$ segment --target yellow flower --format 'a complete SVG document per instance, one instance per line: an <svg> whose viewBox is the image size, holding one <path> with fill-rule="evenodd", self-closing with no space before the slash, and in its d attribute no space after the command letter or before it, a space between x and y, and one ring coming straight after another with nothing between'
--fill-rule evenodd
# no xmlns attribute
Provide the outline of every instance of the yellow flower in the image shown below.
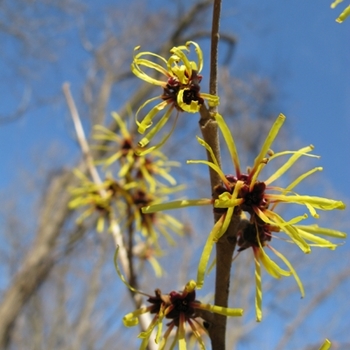
<svg viewBox="0 0 350 350"><path fill-rule="evenodd" d="M236 147L230 131L222 117L217 113L215 118L227 144L235 171L235 175L225 175L220 167L210 146L203 140L198 138L199 143L210 153L212 162L201 160L188 162L208 165L217 172L222 180L222 184L214 188L215 199L184 200L144 207L142 212L151 213L156 211L198 205L207 205L212 204L216 213L221 215L220 219L216 222L208 237L201 256L198 269L197 284L199 289L202 285L213 246L225 232L231 221L233 215L249 214L249 223L238 232L238 252L251 247L254 251L256 271L256 301L257 319L261 320L261 302L262 296L261 287L260 264L261 262L269 274L276 278L293 275L299 286L302 296L304 292L299 278L291 265L285 257L269 245L274 233L283 232L288 236L289 240L297 245L304 253L309 253L312 246L334 249L338 246L319 236L324 235L337 238L345 238L347 234L331 229L321 228L316 225L307 225L301 226L297 224L309 216L306 214L285 220L275 212L276 207L282 203L292 203L304 206L314 218L320 217L316 210L324 210L345 209L343 202L325 198L296 194L293 189L304 179L322 168L315 168L301 175L285 188L272 186L273 182L285 174L301 156L317 157L309 153L313 150L313 146L308 146L296 151L289 151L274 153L270 150L272 144L285 120L284 116L280 115L273 125L251 169L246 173L242 173ZM265 166L273 160L282 156L289 156L286 162L265 181L259 181L258 177ZM271 260L264 250L266 246L285 263L289 270L284 270Z"/></svg>
<svg viewBox="0 0 350 350"><path fill-rule="evenodd" d="M77 209L82 207L86 208L81 215L77 218L76 222L80 224L88 217L96 213L98 213L97 227L96 225L97 232L102 232L105 227L105 221L109 222L112 211L113 200L121 189L120 185L114 179L106 179L100 186L91 181L81 172L76 169L74 171L75 175L81 179L82 183L80 187L70 189L72 196L72 198L67 206L71 209ZM106 192L106 196L102 197L100 193L101 190Z"/></svg>
<svg viewBox="0 0 350 350"><path fill-rule="evenodd" d="M169 161L165 155L158 150L154 150L150 155L139 155L140 147L135 144L133 135L129 132L127 124L120 117L117 113L111 113L118 127L118 133L113 132L107 128L101 125L94 126L95 132L93 138L97 140L113 143L118 145L116 151L114 145L110 146L104 145L97 147L101 150L110 154L107 158L97 161L96 164L100 164L105 167L109 167L118 161L120 165L120 169L118 175L121 179L126 178L127 181L134 180L140 181L143 180L148 184L150 192L154 193L159 185L162 185L158 179L161 178L165 180L172 186L176 185L176 181L170 174L172 167L179 166L179 162Z"/></svg>
<svg viewBox="0 0 350 350"><path fill-rule="evenodd" d="M346 7L336 20L338 23L342 23L346 18L350 16L350 5L347 7ZM331 4L331 8L333 9L340 4L343 0L336 0Z"/></svg>
<svg viewBox="0 0 350 350"><path fill-rule="evenodd" d="M285 120L285 116L280 114L273 125L263 145L259 154L256 158L252 167L247 174L242 173L238 156L235 144L231 134L223 118L218 113L215 117L226 142L235 168L236 175L225 175L218 166L215 158L213 163L205 161L191 161L191 163L203 163L208 165L218 172L223 182L222 186L217 187L215 190L218 196L214 203L214 208L218 208L227 209L225 222L230 221L235 207L239 207L243 211L247 212L253 217L257 217L266 224L271 225L286 233L292 241L296 244L306 253L310 252L310 245L306 243L302 233L299 232L295 225L302 220L308 218L307 214L293 218L287 221L274 212L275 208L282 203L291 203L305 206L311 215L315 218L320 217L315 209L324 210L344 209L345 205L343 202L326 198L306 195L299 195L292 190L304 179L317 171L321 171L323 168L317 167L301 175L285 188L270 185L287 172L301 156L318 157L309 153L315 148L309 145L296 151L286 151L277 153L273 153L270 148ZM258 178L264 167L274 159L285 155L290 155L289 159L280 167L265 181L259 181ZM311 235L307 239L312 240Z"/></svg>
<svg viewBox="0 0 350 350"><path fill-rule="evenodd" d="M158 113L166 109L166 111L153 128L143 137L139 143L140 147L145 147L163 127L169 119L174 108L179 112L196 113L207 99L209 106L216 106L219 102L219 97L200 92L200 84L202 77L199 73L201 72L203 65L203 57L202 52L198 44L192 41L188 41L185 45L174 47L170 50L171 55L168 60L152 52L142 52L135 54L131 67L132 72L141 79L151 84L162 87L162 95L150 99L141 105L136 114L136 119L139 133L144 134L146 130L153 124L153 120ZM144 108L156 100L162 100L156 106L152 107L140 123L137 117ZM144 71L144 67L152 69L165 76L165 80L160 80L149 75ZM175 126L176 120L170 133L163 138L160 143L141 153L145 154L163 145L169 137ZM189 60L186 54L189 50L190 45L194 46L197 57L197 62ZM143 57L150 56L160 61L161 65ZM137 51L140 47L135 48Z"/></svg>
<svg viewBox="0 0 350 350"><path fill-rule="evenodd" d="M186 285L182 292L173 291L168 294L162 294L159 289L155 289L155 296L151 296L143 293L140 293L148 296L148 301L151 305L136 310L124 316L123 321L124 325L128 327L134 326L138 324L138 317L143 314L149 313L154 315L153 319L147 330L141 333L138 337L142 339L140 350L145 350L153 331L158 328L156 334L155 341L158 345L158 350L163 350L168 342L169 336L173 329L176 329L175 337L170 347L172 350L177 343L179 350L186 350L187 346L186 347L185 327L187 323L198 342L201 349L205 349L204 341L201 336L202 331L206 332L205 328L197 320L197 310L204 310L210 313L215 313L227 316L243 316L243 310L228 308L207 304L203 304L196 299L196 285L195 281L191 280ZM162 324L164 319L170 322L166 323L167 329L162 335ZM119 275L121 273L117 270Z"/></svg>
<svg viewBox="0 0 350 350"><path fill-rule="evenodd" d="M130 220L134 220L136 229L143 237L147 238L148 242L156 247L158 253L160 252L160 248L158 244L158 240L160 233L167 240L168 244L173 245L177 244L168 232L171 231L181 236L183 235L184 228L182 223L173 217L167 214L161 212L157 213L149 213L151 214L142 213L141 208L148 205L164 200L164 197L157 197L157 195L148 193L142 188L138 187L130 191L130 195L128 202L129 210L128 208L129 216L125 224L126 228L130 224ZM172 190L175 191L183 188L173 188ZM172 189L167 189L169 193L171 190Z"/></svg>

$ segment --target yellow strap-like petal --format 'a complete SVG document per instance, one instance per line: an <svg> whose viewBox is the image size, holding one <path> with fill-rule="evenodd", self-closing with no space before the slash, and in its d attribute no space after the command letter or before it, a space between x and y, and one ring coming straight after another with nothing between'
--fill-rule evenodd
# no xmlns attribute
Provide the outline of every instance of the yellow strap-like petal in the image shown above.
<svg viewBox="0 0 350 350"><path fill-rule="evenodd" d="M280 253L276 250L270 246L268 247L285 263L290 270L298 285L301 293L302 299L305 295L303 285L299 277L293 267L287 259Z"/></svg>
<svg viewBox="0 0 350 350"><path fill-rule="evenodd" d="M197 68L197 72L200 73L203 67L203 55L202 51L200 47L197 43L192 41L187 41L186 44L187 48L191 43L195 48L195 50L197 55L198 61Z"/></svg>
<svg viewBox="0 0 350 350"><path fill-rule="evenodd" d="M166 124L170 117L173 108L170 107L157 123L157 124L152 127L151 131L146 134L139 142L139 146L141 147L145 147L164 126ZM146 116L143 120L142 119L141 125L150 125L152 124L152 120L158 112L164 109L164 107L168 104L163 102L154 107ZM139 132L144 130L139 127Z"/></svg>
<svg viewBox="0 0 350 350"><path fill-rule="evenodd" d="M261 273L261 269L260 264L257 258L257 257L254 258L255 264L255 282L256 286L255 301L256 317L256 321L259 322L262 320L262 292Z"/></svg>
<svg viewBox="0 0 350 350"><path fill-rule="evenodd" d="M331 347L331 342L327 339L325 339L324 343L322 345L319 349L320 350L329 350Z"/></svg>
<svg viewBox="0 0 350 350"><path fill-rule="evenodd" d="M197 289L201 289L204 283L204 279L207 266L211 253L212 249L214 245L214 238L217 237L223 223L224 218L223 214L220 219L216 222L212 230L209 235L204 247L199 263L197 274Z"/></svg>
<svg viewBox="0 0 350 350"><path fill-rule="evenodd" d="M283 165L268 179L265 182L267 185L273 182L280 177L288 170L293 166L296 161L302 156L312 156L314 155L309 155L308 152L312 151L314 147L311 145L306 147L305 147L297 151L288 159L284 165ZM270 158L270 160L277 156L275 155Z"/></svg>
<svg viewBox="0 0 350 350"><path fill-rule="evenodd" d="M215 305L198 303L195 307L197 309L207 310L208 311L222 315L230 317L242 316L243 314L243 309L239 308L228 308L220 306Z"/></svg>
<svg viewBox="0 0 350 350"><path fill-rule="evenodd" d="M347 234L344 232L339 231L331 229L320 227L318 225L314 224L315 225L297 225L296 227L297 229L301 229L307 232L315 234L325 235L331 237L337 238L344 239L347 237Z"/></svg>
<svg viewBox="0 0 350 350"><path fill-rule="evenodd" d="M337 246L337 244L333 244L333 243L325 239L312 234L303 230L298 227L294 226L297 228L298 232L299 235L304 239L313 243L314 243L313 246L328 248L332 250L334 250Z"/></svg>
<svg viewBox="0 0 350 350"><path fill-rule="evenodd" d="M283 269L276 264L265 252L263 247L260 247L259 252L259 257L267 272L273 277L277 279L278 279L283 276L290 276L291 272Z"/></svg>
<svg viewBox="0 0 350 350"><path fill-rule="evenodd" d="M259 166L262 162L270 148L284 122L286 118L283 114L280 114L277 118L264 142L259 154L256 158L253 165L252 172L255 172L254 173L258 170Z"/></svg>
<svg viewBox="0 0 350 350"><path fill-rule="evenodd" d="M333 9L342 2L344 1L342 0L335 0L335 1L331 3L330 7Z"/></svg>
<svg viewBox="0 0 350 350"><path fill-rule="evenodd" d="M239 177L240 174L240 165L239 158L236 146L233 138L229 128L228 127L224 119L220 114L216 113L214 117L217 122L222 134L224 138L231 156L236 172L236 173Z"/></svg>
<svg viewBox="0 0 350 350"><path fill-rule="evenodd" d="M292 203L304 205L308 204L315 208L322 210L345 209L345 204L341 201L334 200L322 197L313 196L299 195L285 195L269 194L269 199L288 203Z"/></svg>
<svg viewBox="0 0 350 350"><path fill-rule="evenodd" d="M145 130L151 126L153 122L152 121L155 116L167 106L168 106L168 102L166 101L162 101L151 109L142 120L138 125L138 132L142 134L146 131ZM153 100L155 99L153 97L140 107L136 114L137 116L139 112L147 103L154 101ZM149 141L149 139L147 143L143 142L139 142L143 145L140 147L144 147Z"/></svg>
<svg viewBox="0 0 350 350"><path fill-rule="evenodd" d="M220 100L219 96L214 95L206 93L202 93L201 91L200 96L201 98L205 99L208 103L209 107L214 107L219 105L220 101Z"/></svg>
<svg viewBox="0 0 350 350"><path fill-rule="evenodd" d="M160 99L160 96L156 96L156 97L150 99L144 102L138 109L135 115L135 121L138 127L138 132L142 134L144 133L146 129L150 127L152 124L152 120L154 116L149 120L148 119L147 123L144 122L144 118L141 122L139 121L138 120L138 116L142 109L147 105L158 99ZM165 105L165 101L161 101L157 106L153 107L153 110L157 111L154 109L160 105L163 106L164 109ZM155 112L152 113L156 114ZM148 115L150 113L149 111Z"/></svg>
<svg viewBox="0 0 350 350"><path fill-rule="evenodd" d="M203 160L189 160L185 163L190 164L204 164L210 167L216 172L217 172L224 184L228 187L229 187L229 183L220 167L215 164L214 163Z"/></svg>
<svg viewBox="0 0 350 350"><path fill-rule="evenodd" d="M148 206L142 208L142 213L147 214L165 210L175 209L193 206L199 206L208 205L212 204L212 203L211 199L197 199L195 200L182 200L165 203L160 204L156 204Z"/></svg>
<svg viewBox="0 0 350 350"><path fill-rule="evenodd" d="M309 176L313 174L318 171L322 171L324 169L321 167L316 167L301 175L289 185L286 187L286 191L290 191L295 187L302 181Z"/></svg>
<svg viewBox="0 0 350 350"><path fill-rule="evenodd" d="M304 239L299 235L297 230L294 226L287 224L283 218L274 212L267 210L263 211L269 219L271 219L268 223L279 227L283 231L292 239L294 243L298 245L301 250L305 253L307 253L311 252L310 246L306 243ZM260 215L261 212L257 215L262 218Z"/></svg>
<svg viewBox="0 0 350 350"><path fill-rule="evenodd" d="M184 329L185 323L185 317L183 313L180 313L180 316L178 330L178 340L179 350L185 350L187 349L186 345L185 332L185 327Z"/></svg>
<svg viewBox="0 0 350 350"><path fill-rule="evenodd" d="M235 206L233 206L228 208L226 214L225 213L225 218L221 228L216 237L214 237L215 242L217 242L226 231L231 221Z"/></svg>
<svg viewBox="0 0 350 350"><path fill-rule="evenodd" d="M348 17L350 16L350 4L340 15L336 20L336 22L341 23Z"/></svg>

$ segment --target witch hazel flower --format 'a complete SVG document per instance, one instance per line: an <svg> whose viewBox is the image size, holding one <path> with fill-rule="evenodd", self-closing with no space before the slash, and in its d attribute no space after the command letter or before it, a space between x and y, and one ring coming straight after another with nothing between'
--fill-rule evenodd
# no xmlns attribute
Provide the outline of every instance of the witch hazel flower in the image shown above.
<svg viewBox="0 0 350 350"><path fill-rule="evenodd" d="M319 167L314 168L299 176L294 181L284 188L272 184L288 171L300 157L318 157L310 153L314 147L308 146L295 151L288 151L273 153L270 148L285 120L285 115L279 115L269 132L263 145L251 168L246 173L242 172L236 146L230 131L221 115L216 114L215 118L221 131L228 148L235 172L234 174L225 174L219 165L211 148L204 140L198 138L199 143L208 151L211 156L212 161L200 160L192 160L187 163L200 163L209 166L220 176L222 183L213 189L214 195L212 199L185 200L151 206L143 208L143 212L149 212L190 206L213 205L214 211L219 217L208 237L203 250L198 267L197 281L198 289L202 286L213 246L224 235L233 217L249 217L237 234L237 242L239 252L251 248L253 249L256 271L256 306L257 320L260 321L262 316L261 307L262 296L261 287L261 272L260 265L262 264L269 274L276 278L293 275L299 287L303 297L304 291L301 281L292 266L287 259L270 245L272 238L283 231L287 236L287 240L295 244L305 253L309 253L313 246L335 249L337 245L318 235L345 239L346 233L326 228L321 228L316 225L297 225L308 217L307 213L287 220L276 213L276 208L282 204L295 204L305 207L311 216L315 218L319 217L317 210L324 210L345 209L345 204L340 201L316 196L302 195L294 192L294 188L307 177L323 169ZM264 167L273 160L283 156L290 156L285 162L265 182L258 179ZM274 262L265 252L266 247L284 262L288 269L283 269Z"/></svg>
<svg viewBox="0 0 350 350"><path fill-rule="evenodd" d="M209 313L215 313L227 316L243 316L243 310L223 307L209 304L204 304L196 299L196 282L192 280L187 283L182 291L172 291L168 294L164 294L158 289L155 290L155 295L151 296L143 293L140 293L148 297L149 306L142 307L124 316L123 320L124 326L131 327L137 325L139 316L143 314L149 313L154 316L147 330L141 332L139 336L142 340L140 350L146 349L149 341L156 328L155 339L155 343L158 344L158 350L164 350L166 345L171 342L170 349L172 349L177 345L180 350L186 350L186 327L187 325L195 337L201 349L205 349L205 343L200 333L206 332L205 328L198 319L198 312L203 316L203 311ZM167 322L165 331L162 335L163 327L163 321Z"/></svg>
<svg viewBox="0 0 350 350"><path fill-rule="evenodd" d="M135 136L129 131L130 127L117 113L113 112L112 116L117 126L118 132L114 132L102 125L94 125L95 131L92 138L104 143L96 148L105 152L109 156L95 162L98 165L103 165L104 168L108 168L118 162L119 168L118 177L121 179L133 179L137 181L145 181L149 188L149 192L154 193L163 183L159 180L165 180L170 186L176 186L176 181L171 174L172 167L179 167L179 162L171 161L159 150L153 150L152 154L142 155L139 154L140 148L135 140Z"/></svg>
<svg viewBox="0 0 350 350"><path fill-rule="evenodd" d="M256 317L259 322L262 317L262 297L260 264L262 264L268 273L276 278L293 275L300 289L301 295L304 296L304 290L301 282L293 267L285 257L270 245L271 238L279 232L284 232L290 241L294 243L305 253L309 253L312 246L324 247L334 249L338 246L318 235L325 235L338 238L345 238L347 234L335 230L320 228L316 225L302 226L296 225L301 221L307 218L306 214L286 220L275 212L276 207L281 204L297 204L305 207L314 218L320 217L316 210L324 210L345 209L343 202L326 198L297 194L293 189L305 178L322 169L317 167L301 175L285 188L274 186L273 183L288 171L301 156L316 157L310 153L313 149L312 145L296 151L288 151L273 153L270 148L285 120L285 116L279 115L272 127L251 169L246 174L241 171L239 159L235 144L230 131L222 117L218 113L215 118L226 142L235 168L235 175L225 175L219 167L215 157L213 162L197 161L208 165L218 172L223 183L214 189L218 198L214 200L214 211L223 212L217 224L216 240L220 238L227 228L234 215L249 214L249 222L246 227L238 232L238 251L242 251L251 246L254 254L256 283ZM288 160L281 166L265 181L260 181L259 176L266 165L273 160L282 156L289 156ZM281 269L265 252L264 247L269 248L275 255L281 259L289 270ZM210 151L210 147L201 141L204 146ZM202 257L202 264L206 262L206 257ZM212 246L210 242L207 245L209 251ZM203 270L199 276L203 276Z"/></svg>
<svg viewBox="0 0 350 350"><path fill-rule="evenodd" d="M149 132L143 137L139 143L140 147L146 147L153 138L164 126L168 121L173 111L177 110L177 116L180 112L195 113L199 111L205 100L208 102L209 106L218 106L220 97L205 93L200 92L200 83L203 77L200 75L203 65L203 56L202 51L198 44L192 41L188 41L185 45L174 47L170 50L171 55L168 60L157 54L150 52L142 52L135 54L131 67L131 71L139 78L151 84L162 88L162 94L148 100L142 104L136 113L136 121L139 133L144 134L146 130L152 126ZM171 131L161 139L160 143L145 150L139 153L144 154L162 146L167 140L174 129L177 117ZM151 108L139 122L138 117L143 111L145 107L160 99L160 102ZM187 54L190 50L190 46L194 47L197 57L197 62L188 59ZM146 73L145 68L151 69L165 77L160 79ZM165 112L153 127L153 121L163 110ZM147 56L153 57L156 61L158 60L160 64L146 58ZM134 50L140 50L139 46Z"/></svg>

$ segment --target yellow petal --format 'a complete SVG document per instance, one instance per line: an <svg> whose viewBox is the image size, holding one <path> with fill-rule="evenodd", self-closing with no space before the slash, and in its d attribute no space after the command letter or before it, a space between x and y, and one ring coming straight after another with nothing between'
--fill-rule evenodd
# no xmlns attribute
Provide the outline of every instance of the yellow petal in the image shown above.
<svg viewBox="0 0 350 350"><path fill-rule="evenodd" d="M268 196L270 199L275 200L287 203L292 203L304 205L308 204L315 208L323 210L345 209L345 204L341 201L334 200L322 197L313 196L295 195L276 195L272 194Z"/></svg>
<svg viewBox="0 0 350 350"><path fill-rule="evenodd" d="M337 238L345 239L347 236L347 234L343 232L331 229L319 227L319 226L315 224L313 225L297 225L296 227L297 229L301 229L305 231L310 233L324 235L332 237Z"/></svg>
<svg viewBox="0 0 350 350"><path fill-rule="evenodd" d="M230 186L230 185L223 172L220 167L215 164L214 163L203 160L189 160L188 159L187 164L204 164L212 168L220 177L224 184L228 187Z"/></svg>
<svg viewBox="0 0 350 350"><path fill-rule="evenodd" d="M261 274L261 269L260 264L257 258L257 257L254 258L255 264L255 282L256 286L255 301L256 317L256 321L259 322L262 320L262 293Z"/></svg>
<svg viewBox="0 0 350 350"><path fill-rule="evenodd" d="M256 158L253 166L252 171L257 171L257 170L259 166L262 162L265 157L278 133L284 122L286 118L283 114L280 114L277 118L264 142L259 154Z"/></svg>
<svg viewBox="0 0 350 350"><path fill-rule="evenodd" d="M307 172L301 175L289 185L286 187L285 192L285 193L292 190L295 187L302 181L309 176L313 174L318 171L322 171L324 169L321 167L316 167Z"/></svg>
<svg viewBox="0 0 350 350"><path fill-rule="evenodd" d="M141 105L136 113L135 118L136 116L136 122L138 126L138 132L142 134L144 133L146 129L150 127L152 125L152 121L154 117L168 105L167 101L163 101L158 104L152 108L142 120L141 122L138 122L137 117L139 113L147 104L152 102L157 99L159 99L159 97L155 97L146 101L145 103Z"/></svg>
<svg viewBox="0 0 350 350"><path fill-rule="evenodd" d="M159 143L145 150L139 151L141 150L136 151L137 155L141 156L145 156L145 155L155 151L164 145L170 137L175 129L175 128L177 121L178 115L177 113L175 120L169 133L168 133L163 137ZM159 129L158 130L156 129L157 133ZM156 125L155 129L157 127ZM141 143L142 139L140 142Z"/></svg>
<svg viewBox="0 0 350 350"><path fill-rule="evenodd" d="M277 170L271 177L264 182L267 184L269 184L273 182L281 176L294 165L297 160L302 156L309 156L318 157L313 155L309 155L308 152L312 151L314 147L312 145L305 147L292 153L295 153L288 159L286 163ZM270 160L276 157L279 154L276 154L270 158Z"/></svg>
<svg viewBox="0 0 350 350"><path fill-rule="evenodd" d="M282 276L290 276L291 274L292 273L281 268L267 255L262 247L260 247L259 252L259 258L268 273L273 277L277 279L278 279Z"/></svg>
<svg viewBox="0 0 350 350"><path fill-rule="evenodd" d="M179 327L178 330L178 340L179 350L185 350L187 349L186 345L185 332L184 326L185 322L185 318L183 313L180 313Z"/></svg>
<svg viewBox="0 0 350 350"><path fill-rule="evenodd" d="M280 253L276 250L270 246L268 247L286 264L296 281L299 287L301 293L302 299L305 295L304 289L300 279L293 267L287 259Z"/></svg>
<svg viewBox="0 0 350 350"><path fill-rule="evenodd" d="M197 43L192 41L190 41L186 42L186 44L187 48L190 44L194 45L198 60L197 71L199 73L200 73L203 67L203 55L202 51L200 47Z"/></svg>
<svg viewBox="0 0 350 350"><path fill-rule="evenodd" d="M196 309L200 309L205 310L222 315L232 317L238 316L242 316L243 314L243 309L239 308L225 308L225 307L208 304L204 304L200 303L195 306Z"/></svg>
<svg viewBox="0 0 350 350"><path fill-rule="evenodd" d="M350 4L340 15L336 20L336 22L341 23L348 17L350 16Z"/></svg>
<svg viewBox="0 0 350 350"><path fill-rule="evenodd" d="M119 115L118 113L114 112L111 113L112 116L115 120L120 129L120 131L123 137L125 138L129 138L130 136L130 134L127 128L126 124Z"/></svg>
<svg viewBox="0 0 350 350"><path fill-rule="evenodd" d="M97 221L97 225L96 230L98 233L102 233L104 230L104 228L105 220L103 216L100 216Z"/></svg>
<svg viewBox="0 0 350 350"><path fill-rule="evenodd" d="M147 259L148 261L151 265L155 273L156 277L161 277L163 274L163 270L159 263L155 258L151 256Z"/></svg>
<svg viewBox="0 0 350 350"><path fill-rule="evenodd" d="M220 114L216 113L214 117L217 122L222 134L224 138L231 156L231 158L233 162L235 167L236 173L238 176L240 173L240 164L237 149L233 138L229 128L228 127L224 119Z"/></svg>
<svg viewBox="0 0 350 350"><path fill-rule="evenodd" d="M139 146L141 147L145 147L154 137L164 126L167 122L170 116L173 109L170 105L169 107L170 107L157 123L151 130L151 131L144 136L139 142ZM139 132L144 131L146 129L143 129L142 125L146 126L147 125L152 125L152 120L159 111L163 110L167 103L162 102L153 108L146 116L142 121L138 129Z"/></svg>
<svg viewBox="0 0 350 350"><path fill-rule="evenodd" d="M129 313L123 317L123 322L126 327L132 327L138 324L139 323L138 318L141 315L145 313L149 312L149 308L145 307L141 307L143 308L138 309L133 312Z"/></svg>
<svg viewBox="0 0 350 350"><path fill-rule="evenodd" d="M310 247L305 241L298 233L297 229L294 226L290 225L285 225L285 223L284 219L274 212L267 210L263 211L269 218L273 220L274 221L266 222L268 223L279 227L283 231L292 239L294 243L298 245L301 250L305 253L310 253L311 251ZM260 213L259 216L260 218Z"/></svg>
<svg viewBox="0 0 350 350"><path fill-rule="evenodd" d="M209 235L204 247L200 260L197 273L197 289L201 289L204 283L204 278L207 266L211 253L214 243L214 238L217 237L223 223L224 218L223 214L220 219L216 222L212 230Z"/></svg>
<svg viewBox="0 0 350 350"><path fill-rule="evenodd" d="M225 218L221 228L218 233L216 237L214 237L214 241L217 242L226 231L231 221L235 206L231 206L233 207L229 207L225 215Z"/></svg>
<svg viewBox="0 0 350 350"><path fill-rule="evenodd" d="M196 288L196 282L194 280L190 280L186 285L184 289L184 290L186 293L190 293L194 291Z"/></svg>
<svg viewBox="0 0 350 350"><path fill-rule="evenodd" d="M212 204L212 203L211 199L198 199L194 200L182 200L165 203L160 204L156 204L148 206L142 208L142 213L147 214L165 210L182 208L186 207L195 206L199 206L208 205Z"/></svg>
<svg viewBox="0 0 350 350"><path fill-rule="evenodd" d="M320 350L329 350L331 347L331 342L327 339L325 339L324 343L322 345L319 349Z"/></svg>
<svg viewBox="0 0 350 350"><path fill-rule="evenodd" d="M219 96L214 95L206 93L200 93L200 97L201 97L207 101L209 106L210 107L214 107L219 105L220 101L220 100Z"/></svg>
<svg viewBox="0 0 350 350"><path fill-rule="evenodd" d="M336 6L342 2L344 1L342 0L336 0L330 5L333 10Z"/></svg>
<svg viewBox="0 0 350 350"><path fill-rule="evenodd" d="M301 228L294 226L297 228L298 232L299 235L304 239L313 243L312 245L314 246L328 248L332 250L334 250L338 245L331 242L323 238L317 236L305 231L300 229Z"/></svg>

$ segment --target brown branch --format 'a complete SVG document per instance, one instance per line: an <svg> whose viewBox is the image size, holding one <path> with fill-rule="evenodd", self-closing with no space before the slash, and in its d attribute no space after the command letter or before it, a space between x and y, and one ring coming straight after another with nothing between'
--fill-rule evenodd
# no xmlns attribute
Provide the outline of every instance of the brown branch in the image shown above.
<svg viewBox="0 0 350 350"><path fill-rule="evenodd" d="M228 303L230 280L230 275L232 259L236 244L236 234L239 224L239 217L234 215L234 219L231 221L230 225L225 233L216 244L216 266L215 293L215 305L227 307ZM208 330L210 337L213 350L226 350L226 329L227 317L219 314L214 314L214 322L209 326Z"/></svg>
<svg viewBox="0 0 350 350"><path fill-rule="evenodd" d="M215 305L226 307L228 306L230 275L232 258L236 244L236 238L240 223L240 217L234 215L228 229L216 244L216 270L215 293ZM217 71L218 65L218 55L219 27L221 7L221 0L214 0L213 9L213 17L211 39L210 81L209 86L210 94L217 95L218 75ZM217 107L213 107L208 110L204 105L200 110L201 118L199 122L204 140L209 144L220 166L221 160L217 124L212 115L217 112ZM209 322L208 330L213 350L226 350L226 329L227 317L216 314L212 318L212 322ZM213 193L216 186L221 184L221 180L218 174L210 168L210 173L211 189ZM214 216L215 223L220 218L219 214ZM208 160L211 161L211 156L207 153Z"/></svg>
<svg viewBox="0 0 350 350"><path fill-rule="evenodd" d="M210 73L209 92L213 95L217 95L218 78L218 45L220 36L219 32L219 28L221 8L221 0L214 0L213 9L212 29L211 36L211 42L210 65ZM209 110L214 113L218 108L214 107Z"/></svg>

